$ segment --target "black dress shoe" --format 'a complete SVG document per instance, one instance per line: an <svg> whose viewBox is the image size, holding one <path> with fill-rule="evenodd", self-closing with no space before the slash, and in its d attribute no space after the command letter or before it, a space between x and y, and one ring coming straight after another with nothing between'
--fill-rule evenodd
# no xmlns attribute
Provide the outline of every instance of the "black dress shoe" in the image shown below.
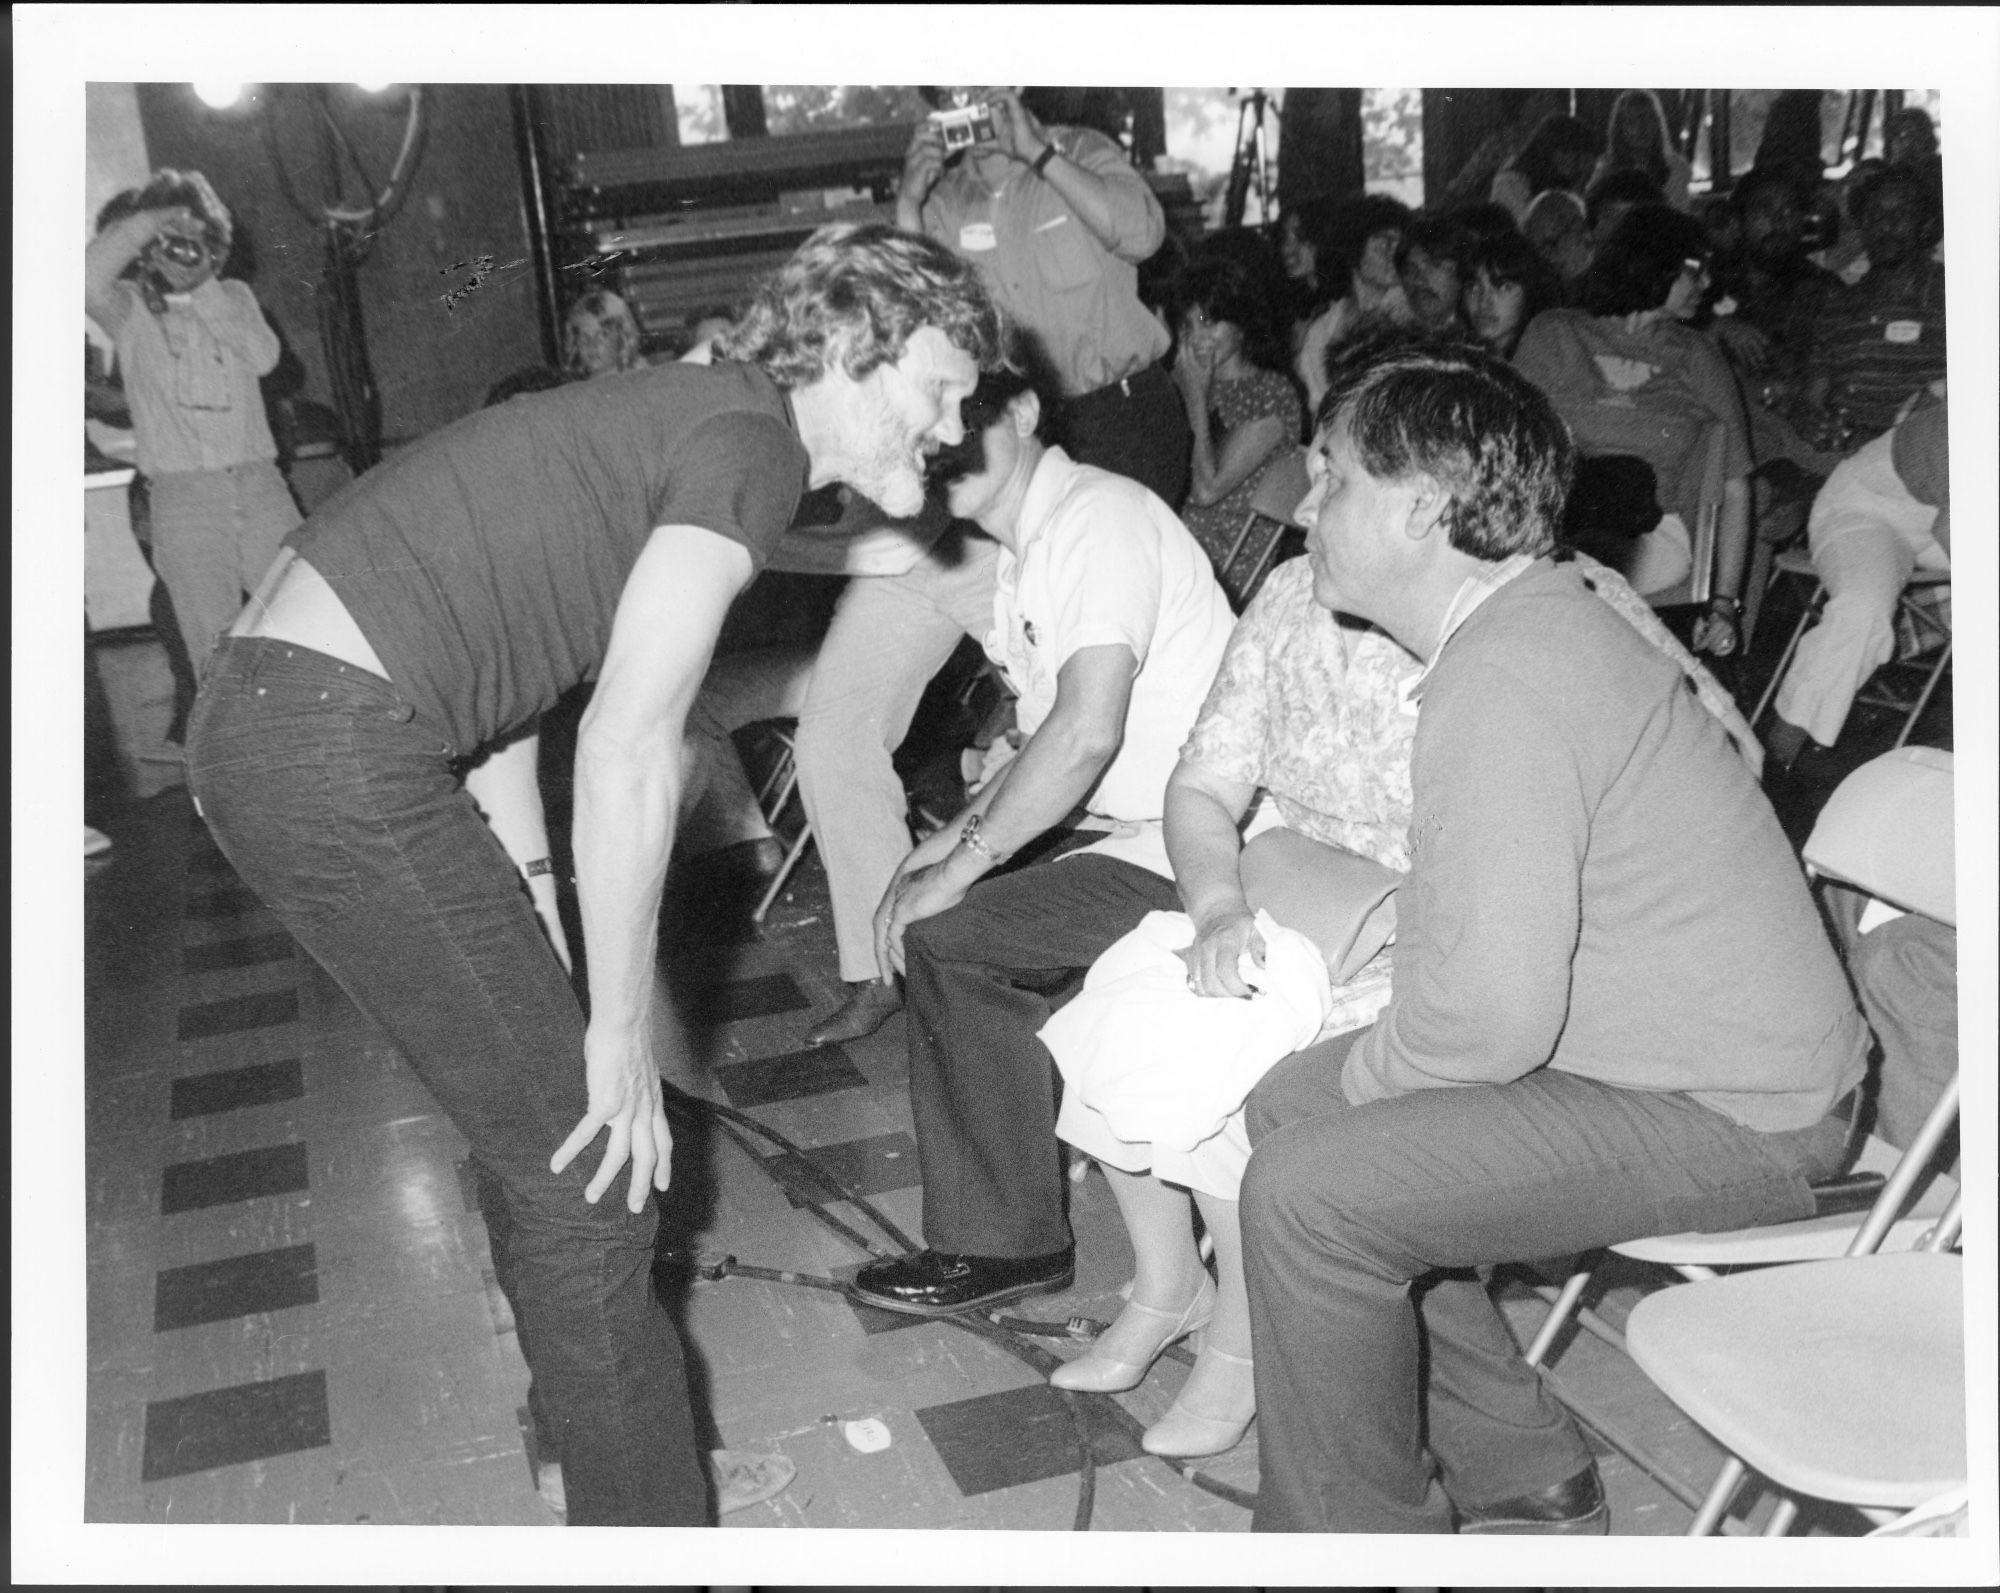
<svg viewBox="0 0 2000 1593"><path fill-rule="evenodd" d="M1594 1461L1571 1478L1542 1490L1486 1506L1459 1510L1459 1534L1504 1534L1605 1535L1608 1531L1608 1510L1597 1466Z"/></svg>
<svg viewBox="0 0 2000 1593"><path fill-rule="evenodd" d="M1026 1258L995 1258L924 1250L916 1255L872 1263L859 1271L852 1289L861 1301L888 1310L924 1316L946 1316L987 1307L1029 1295L1056 1292L1069 1287L1074 1279L1074 1249Z"/></svg>
<svg viewBox="0 0 2000 1593"><path fill-rule="evenodd" d="M869 980L850 984L848 995L840 1007L804 1035L803 1046L809 1049L859 1039L875 1032L904 1006L900 987L892 980Z"/></svg>

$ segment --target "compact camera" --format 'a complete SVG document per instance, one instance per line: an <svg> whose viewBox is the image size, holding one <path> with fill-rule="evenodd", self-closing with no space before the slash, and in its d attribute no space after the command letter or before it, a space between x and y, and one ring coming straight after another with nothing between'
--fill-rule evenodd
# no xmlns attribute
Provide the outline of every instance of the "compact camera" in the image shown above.
<svg viewBox="0 0 2000 1593"><path fill-rule="evenodd" d="M990 107L984 103L930 112L929 120L939 128L947 154L954 153L980 143L994 142L997 138Z"/></svg>
<svg viewBox="0 0 2000 1593"><path fill-rule="evenodd" d="M159 259L186 267L198 266L207 256L207 244L200 238L184 234L165 234L156 241L155 252Z"/></svg>

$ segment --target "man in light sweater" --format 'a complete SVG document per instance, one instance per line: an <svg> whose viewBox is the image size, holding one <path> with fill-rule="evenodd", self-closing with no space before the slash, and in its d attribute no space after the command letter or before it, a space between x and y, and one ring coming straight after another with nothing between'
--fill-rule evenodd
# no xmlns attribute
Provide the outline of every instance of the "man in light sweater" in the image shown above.
<svg viewBox="0 0 2000 1593"><path fill-rule="evenodd" d="M1542 395L1504 364L1473 351L1416 349L1393 354L1351 376L1314 448L1306 520L1317 601L1376 622L1424 662L1412 763L1411 872L1401 896L1392 1003L1372 1028L1309 1047L1270 1072L1249 1100L1250 1161L1241 1206L1254 1341L1261 1470L1259 1531L1604 1532L1603 1492L1580 1432L1527 1366L1472 1268L1586 1250L1645 1235L1794 1219L1812 1211L1811 1181L1836 1172L1844 1156L1867 1035L1778 824L1741 759L1674 666L1549 556L1573 459L1568 435Z"/></svg>

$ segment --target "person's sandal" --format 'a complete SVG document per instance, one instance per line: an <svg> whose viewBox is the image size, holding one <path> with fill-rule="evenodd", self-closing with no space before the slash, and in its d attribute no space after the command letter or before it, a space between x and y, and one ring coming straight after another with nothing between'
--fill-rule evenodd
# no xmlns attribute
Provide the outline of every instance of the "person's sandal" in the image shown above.
<svg viewBox="0 0 2000 1593"><path fill-rule="evenodd" d="M1140 1446L1149 1454L1172 1458L1197 1458L1225 1453L1241 1442L1255 1416L1254 1409L1240 1419L1209 1417L1186 1409L1178 1396L1166 1414L1143 1433ZM1237 1356L1206 1345L1201 1354L1247 1369L1253 1365L1251 1357Z"/></svg>

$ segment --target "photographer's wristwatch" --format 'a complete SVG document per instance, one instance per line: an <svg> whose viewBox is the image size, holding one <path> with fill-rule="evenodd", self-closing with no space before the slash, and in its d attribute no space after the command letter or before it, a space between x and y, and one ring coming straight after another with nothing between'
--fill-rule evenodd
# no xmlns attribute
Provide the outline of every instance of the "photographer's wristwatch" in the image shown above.
<svg viewBox="0 0 2000 1593"><path fill-rule="evenodd" d="M1030 163L1029 170L1037 177L1044 177L1047 167L1059 152L1056 145L1052 141L1044 145L1044 150Z"/></svg>

